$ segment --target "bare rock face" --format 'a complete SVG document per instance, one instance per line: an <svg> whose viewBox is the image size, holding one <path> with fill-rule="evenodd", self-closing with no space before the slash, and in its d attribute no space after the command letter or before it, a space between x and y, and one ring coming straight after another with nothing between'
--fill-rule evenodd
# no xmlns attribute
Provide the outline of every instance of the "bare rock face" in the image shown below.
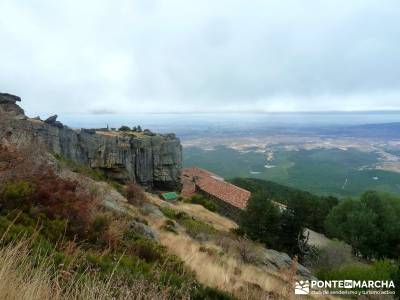
<svg viewBox="0 0 400 300"><path fill-rule="evenodd" d="M5 93L0 93L0 104L11 103L15 104L16 102L20 102L21 100L21 98L17 96L11 94Z"/></svg>
<svg viewBox="0 0 400 300"><path fill-rule="evenodd" d="M17 96L11 94L5 93L0 93L0 113L5 113L16 116L23 115L24 115L24 110L15 103L21 101L21 98Z"/></svg>
<svg viewBox="0 0 400 300"><path fill-rule="evenodd" d="M271 249L265 249L262 256L260 263L266 266L271 269L278 270L291 268L293 262L291 258L290 258L288 254ZM296 274L302 278L315 280L316 279L312 274L310 270L300 264L296 263Z"/></svg>
<svg viewBox="0 0 400 300"><path fill-rule="evenodd" d="M63 125L53 117L51 120L42 121L35 119L24 118L13 118L5 124L0 124L0 142L6 138L10 143L16 144L27 143L35 141L41 141L48 147L50 151L74 162L86 165L103 172L110 177L121 182L134 181L142 185L164 189L180 189L180 174L182 163L182 148L179 139L174 136L156 135L137 135L118 132L99 132L95 130L73 130ZM9 105L14 105L13 111L24 112L16 103L18 97L6 94L6 96L0 96L0 110L9 109Z"/></svg>

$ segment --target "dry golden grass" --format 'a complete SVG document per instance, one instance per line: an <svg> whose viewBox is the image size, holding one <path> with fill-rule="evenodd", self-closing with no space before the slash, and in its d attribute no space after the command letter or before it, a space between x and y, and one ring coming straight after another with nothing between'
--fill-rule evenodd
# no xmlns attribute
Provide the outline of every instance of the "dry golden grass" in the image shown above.
<svg viewBox="0 0 400 300"><path fill-rule="evenodd" d="M35 124L43 124L45 123L41 120L30 118L28 118L27 121L28 121Z"/></svg>
<svg viewBox="0 0 400 300"><path fill-rule="evenodd" d="M216 229L220 231L230 231L230 230L238 227L238 225L233 221L216 213L210 211L205 208L201 205L178 202L173 208L178 211L182 211L194 216L198 219L211 225ZM166 205L166 202L162 200L158 197L152 194L147 194L150 201L155 204L161 206Z"/></svg>
<svg viewBox="0 0 400 300"><path fill-rule="evenodd" d="M222 231L231 231L229 230L239 227L235 222L216 213L210 211L200 205L196 204L179 203L176 207L177 209L185 212L191 215L193 215L200 220L210 224L216 229Z"/></svg>
<svg viewBox="0 0 400 300"><path fill-rule="evenodd" d="M200 247L205 246L183 234L176 235L169 233L160 234L160 242L169 248L173 253L181 258L197 275L198 280L205 284L234 294L240 296L240 292L247 289L248 290L252 287L257 287L258 290L269 291L276 291L284 282L278 276L251 265L241 264L236 258L229 256L222 256L218 254L218 250L214 254L210 251L204 252L200 251ZM218 249L212 244L205 245L210 249Z"/></svg>
<svg viewBox="0 0 400 300"><path fill-rule="evenodd" d="M145 136L144 132L140 132L136 131L135 132L131 131L105 131L97 130L96 133L97 134L105 136L115 137L119 136L128 135L135 137L143 137Z"/></svg>
<svg viewBox="0 0 400 300"><path fill-rule="evenodd" d="M259 299L295 299L294 290L295 281L297 280L295 262L291 269L276 271L267 268L267 267L244 262L238 254L233 244L241 241L231 240L231 246L227 249L220 247L223 243L215 240L199 241L190 237L181 226L177 225L176 230L177 234L162 229L167 218L153 218L146 216L150 226L156 231L161 243L167 247L171 253L176 255L183 260L190 269L195 272L198 280L205 285L220 289L230 293L242 300ZM199 205L178 203L172 206L167 204L156 196L149 194L149 198L153 204L160 206L167 206L179 211L183 211L213 226L218 230L227 232L232 228L238 226L232 221L219 215L209 211ZM313 295L308 298L313 299L330 299L327 297L317 296ZM261 245L253 244L256 250ZM229 235L224 234L226 236L229 240Z"/></svg>
<svg viewBox="0 0 400 300"><path fill-rule="evenodd" d="M25 239L3 247L0 250L0 299L15 300L75 300L82 299L86 300L127 299L139 300L152 299L168 299L168 290L160 290L157 283L151 283L143 280L139 280L133 284L127 286L120 282L114 282L112 278L105 282L100 281L95 278L90 282L82 282L82 277L78 275L72 276L65 271L53 272L50 258L43 258L35 257L40 263L33 268L32 261L32 254L29 250L30 241ZM118 287L119 296L115 296L112 291L116 287ZM188 299L188 297L184 297L181 299Z"/></svg>
<svg viewBox="0 0 400 300"><path fill-rule="evenodd" d="M156 230L161 243L167 247L171 253L176 255L181 258L190 269L195 272L199 281L204 284L233 294L240 299L284 299L283 294L286 291L281 287L286 287L285 279L277 273L249 264L245 264L235 256L228 253L223 253L223 250L214 243L210 242L200 242L189 237L182 228L178 228L179 235L161 230L166 218L159 218L156 220L149 220L152 228Z"/></svg>

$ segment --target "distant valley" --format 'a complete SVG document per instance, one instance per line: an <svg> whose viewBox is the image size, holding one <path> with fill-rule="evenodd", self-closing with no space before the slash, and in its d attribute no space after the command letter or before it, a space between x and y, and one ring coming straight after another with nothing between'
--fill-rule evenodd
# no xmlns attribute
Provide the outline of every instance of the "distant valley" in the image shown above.
<svg viewBox="0 0 400 300"><path fill-rule="evenodd" d="M137 115L117 115L65 116L61 118L72 127L105 127L108 123L111 128L123 125L134 126L139 124L143 127L159 132L175 132L183 144L184 166L197 166L205 168L226 178L241 177L252 177L271 180L287 185L323 195L330 194L342 197L356 196L368 189L375 189L396 194L400 194L400 121L400 112L361 112L347 113L334 112L330 113L286 113L264 114L191 114Z"/></svg>
<svg viewBox="0 0 400 300"><path fill-rule="evenodd" d="M371 125L308 127L293 127L268 129L268 133L262 130L257 130L250 136L239 132L235 135L229 135L207 136L184 140L184 166L196 165L210 170L226 178L241 177L249 177L269 180L322 195L333 195L341 197L357 196L366 190L371 189L400 195L400 123Z"/></svg>

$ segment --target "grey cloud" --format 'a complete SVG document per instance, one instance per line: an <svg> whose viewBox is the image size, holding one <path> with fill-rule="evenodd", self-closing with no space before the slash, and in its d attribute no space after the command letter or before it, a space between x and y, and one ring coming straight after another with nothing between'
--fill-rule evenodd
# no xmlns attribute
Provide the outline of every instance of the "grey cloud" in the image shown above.
<svg viewBox="0 0 400 300"><path fill-rule="evenodd" d="M106 112L232 111L392 109L400 109L400 58L397 52L400 45L400 8L396 0L338 0L334 1L314 0L291 1L287 0L222 0L218 1L156 0L94 0L26 1L4 0L0 4L0 41L0 90L17 93L25 99L25 107L33 114L46 112L50 110L67 113Z"/></svg>

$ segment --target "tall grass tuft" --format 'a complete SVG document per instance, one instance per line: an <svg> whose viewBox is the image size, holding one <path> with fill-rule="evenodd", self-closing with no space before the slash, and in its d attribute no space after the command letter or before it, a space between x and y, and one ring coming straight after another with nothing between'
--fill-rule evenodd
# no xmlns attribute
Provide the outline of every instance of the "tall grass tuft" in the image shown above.
<svg viewBox="0 0 400 300"><path fill-rule="evenodd" d="M0 299L15 300L50 300L69 299L67 300L84 299L102 300L109 299L134 299L138 300L151 299L167 299L169 295L168 288L160 289L159 284L142 279L136 280L133 284L127 285L123 282L117 281L110 276L109 280L105 282L92 277L90 278L84 274L76 275L72 275L65 271L57 270L53 264L54 260L51 260L51 253L44 255L30 251L32 239L22 238L17 241L5 245L0 241L3 247L0 248ZM189 297L187 292L182 289L180 299L188 299Z"/></svg>

